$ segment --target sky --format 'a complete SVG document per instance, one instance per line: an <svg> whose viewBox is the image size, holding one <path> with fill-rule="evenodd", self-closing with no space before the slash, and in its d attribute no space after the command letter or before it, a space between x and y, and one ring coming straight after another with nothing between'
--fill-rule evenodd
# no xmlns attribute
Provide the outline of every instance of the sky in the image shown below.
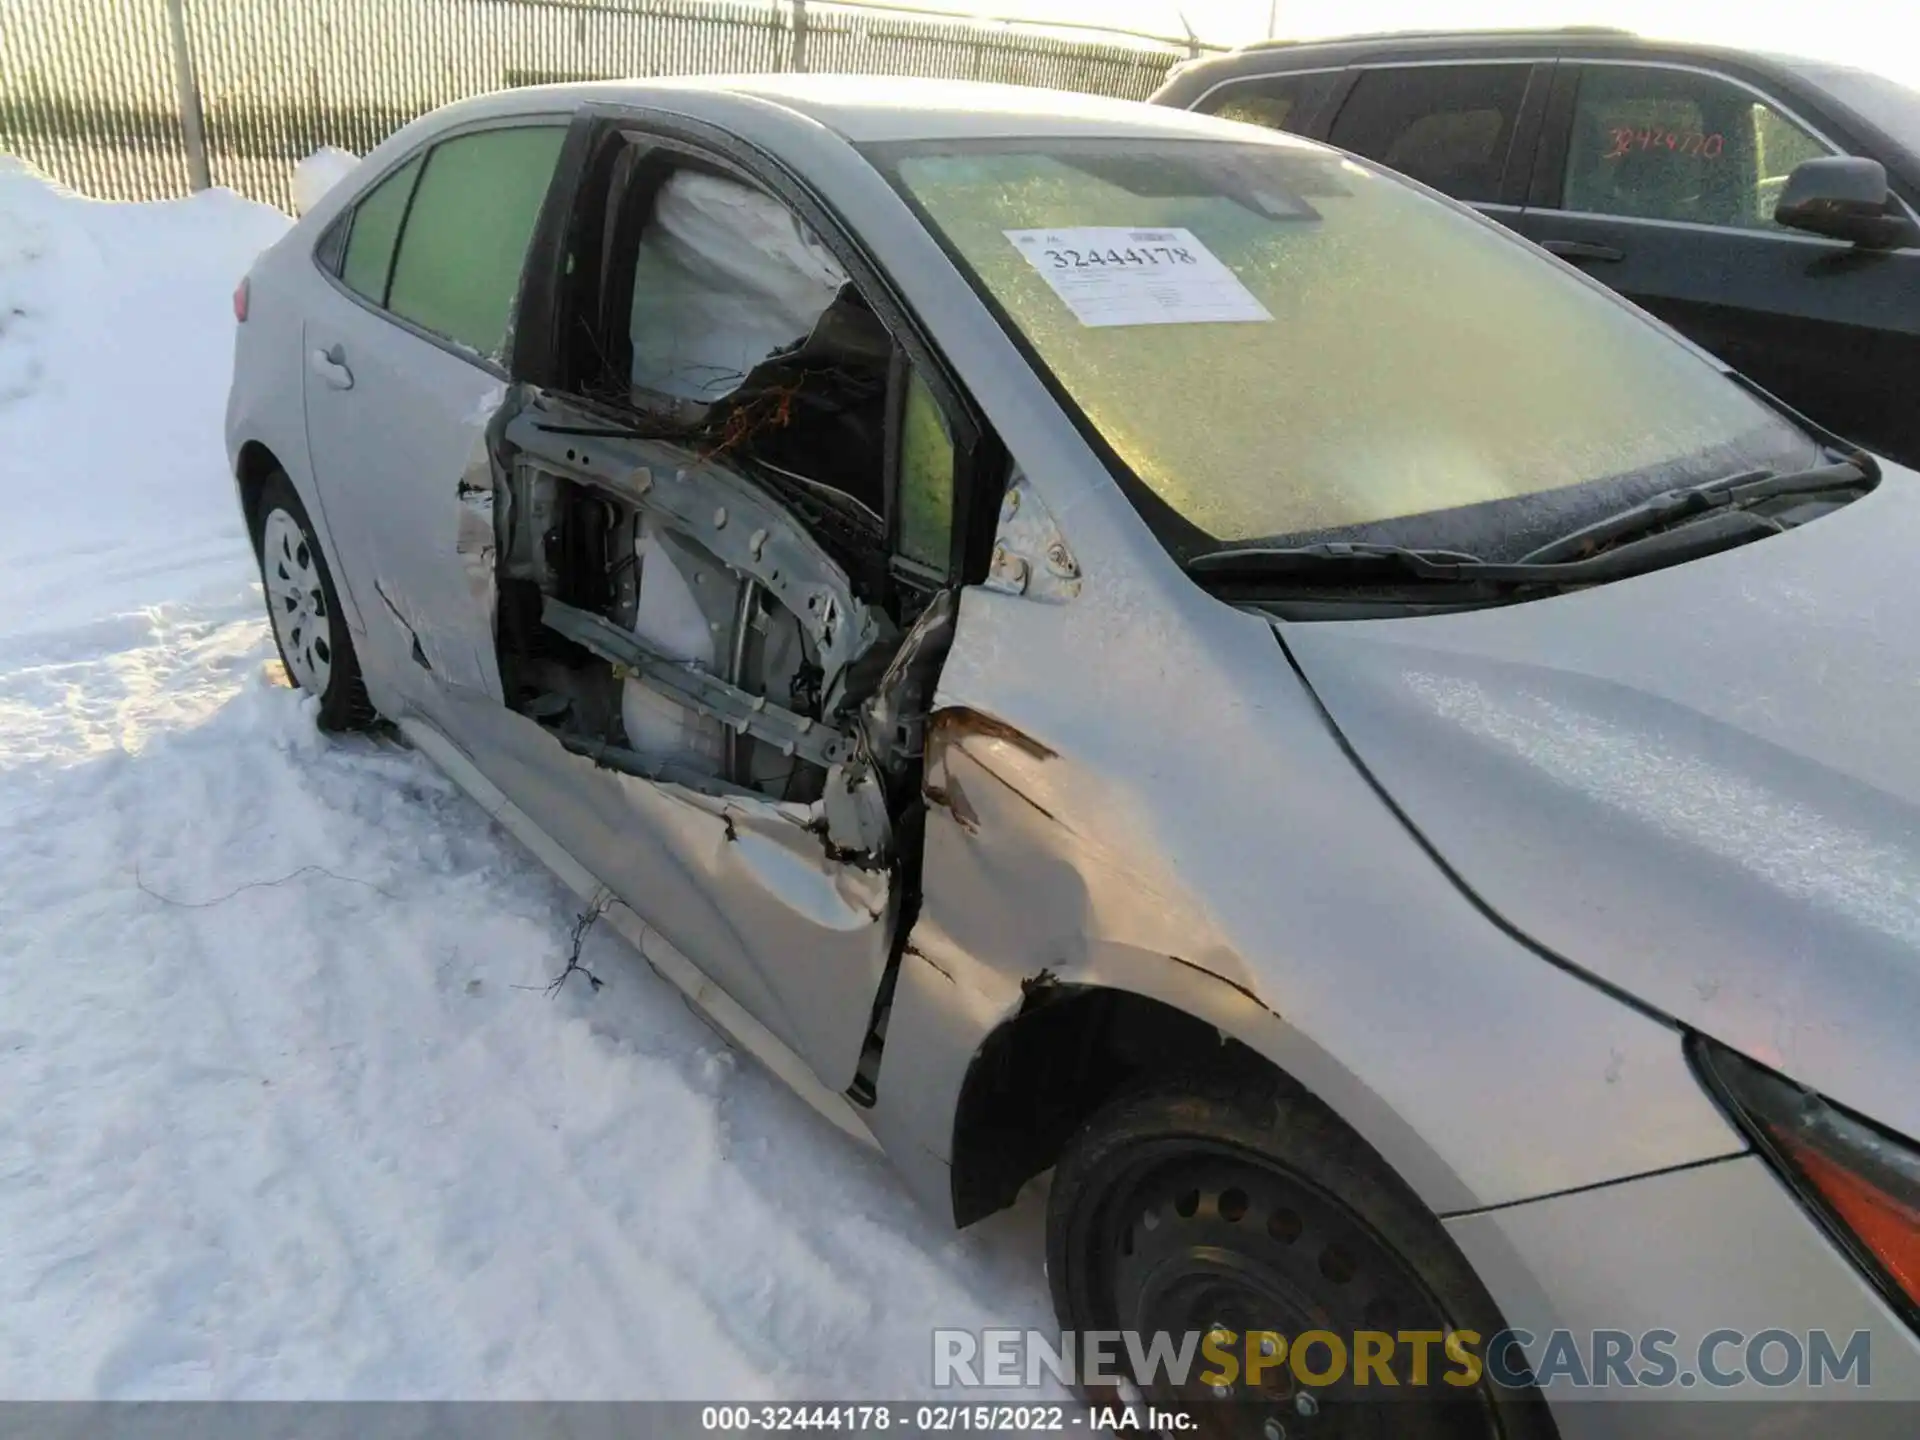
<svg viewBox="0 0 1920 1440"><path fill-rule="evenodd" d="M1057 0L923 0L943 8L1040 20L1095 22L1172 35L1183 34L1182 13L1200 39L1234 46L1267 37L1270 13L1278 36L1300 38L1385 30L1553 26L1565 24L1605 24L1647 35L1785 52L1863 66L1920 87L1920 15L1898 0L1821 0L1820 4L1739 3L1735 0L1607 0L1344 0Z"/></svg>

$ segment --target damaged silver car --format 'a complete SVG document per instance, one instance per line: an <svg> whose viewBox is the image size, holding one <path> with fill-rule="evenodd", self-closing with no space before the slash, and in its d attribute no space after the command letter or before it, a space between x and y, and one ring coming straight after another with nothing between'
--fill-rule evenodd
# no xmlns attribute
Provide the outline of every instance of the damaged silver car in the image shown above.
<svg viewBox="0 0 1920 1440"><path fill-rule="evenodd" d="M1659 1433L1676 1407L1585 1408L1615 1374L1662 1394L1644 1337L1671 1333L1670 1383L1716 1335L1868 1336L1872 1372L1768 1381L1767 1397L1920 1396L1920 744L1912 723L1920 634L1905 611L1920 524L1914 476L1817 430L1604 290L1463 207L1336 150L1202 116L1050 92L944 83L790 77L542 86L455 104L398 131L263 256L242 287L228 442L281 656L330 729L388 723L449 773L722 1029L850 1136L883 1149L921 1200L965 1226L1049 1171L1047 1274L1064 1328L1207 1340L1236 1364L1136 1370L1130 1382L1246 1435Z"/></svg>

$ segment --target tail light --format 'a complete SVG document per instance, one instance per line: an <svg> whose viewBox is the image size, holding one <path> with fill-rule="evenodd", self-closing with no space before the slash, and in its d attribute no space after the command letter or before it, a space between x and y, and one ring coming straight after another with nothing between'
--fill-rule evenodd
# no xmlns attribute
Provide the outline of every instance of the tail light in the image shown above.
<svg viewBox="0 0 1920 1440"><path fill-rule="evenodd" d="M1909 1324L1920 1330L1920 1147L1705 1039L1696 1036L1689 1050L1708 1087L1766 1157Z"/></svg>
<svg viewBox="0 0 1920 1440"><path fill-rule="evenodd" d="M250 280L244 276L235 288L232 298L233 311L236 322L244 323L248 317L250 294Z"/></svg>

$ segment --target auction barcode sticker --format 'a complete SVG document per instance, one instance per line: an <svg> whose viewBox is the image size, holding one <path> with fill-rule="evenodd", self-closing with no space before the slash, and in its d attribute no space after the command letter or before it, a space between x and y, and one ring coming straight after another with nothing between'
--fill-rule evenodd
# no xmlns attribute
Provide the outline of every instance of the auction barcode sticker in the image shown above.
<svg viewBox="0 0 1920 1440"><path fill-rule="evenodd" d="M1076 227L1072 228L1007 230L1002 232L1040 274L1083 325L1090 327L1228 322L1270 321L1272 316L1227 267L1185 228Z"/></svg>

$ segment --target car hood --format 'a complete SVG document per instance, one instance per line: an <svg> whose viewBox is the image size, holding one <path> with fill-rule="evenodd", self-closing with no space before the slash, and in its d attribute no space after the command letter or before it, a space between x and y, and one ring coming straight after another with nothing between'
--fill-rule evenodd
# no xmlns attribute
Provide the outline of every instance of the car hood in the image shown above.
<svg viewBox="0 0 1920 1440"><path fill-rule="evenodd" d="M1548 600L1447 616L1359 622L1278 623L1279 635L1359 761L1458 879L1504 920L1577 969L1912 1137L1920 1138L1920 570L1920 475L1889 465L1882 485L1860 502L1788 533L1664 571Z"/></svg>

